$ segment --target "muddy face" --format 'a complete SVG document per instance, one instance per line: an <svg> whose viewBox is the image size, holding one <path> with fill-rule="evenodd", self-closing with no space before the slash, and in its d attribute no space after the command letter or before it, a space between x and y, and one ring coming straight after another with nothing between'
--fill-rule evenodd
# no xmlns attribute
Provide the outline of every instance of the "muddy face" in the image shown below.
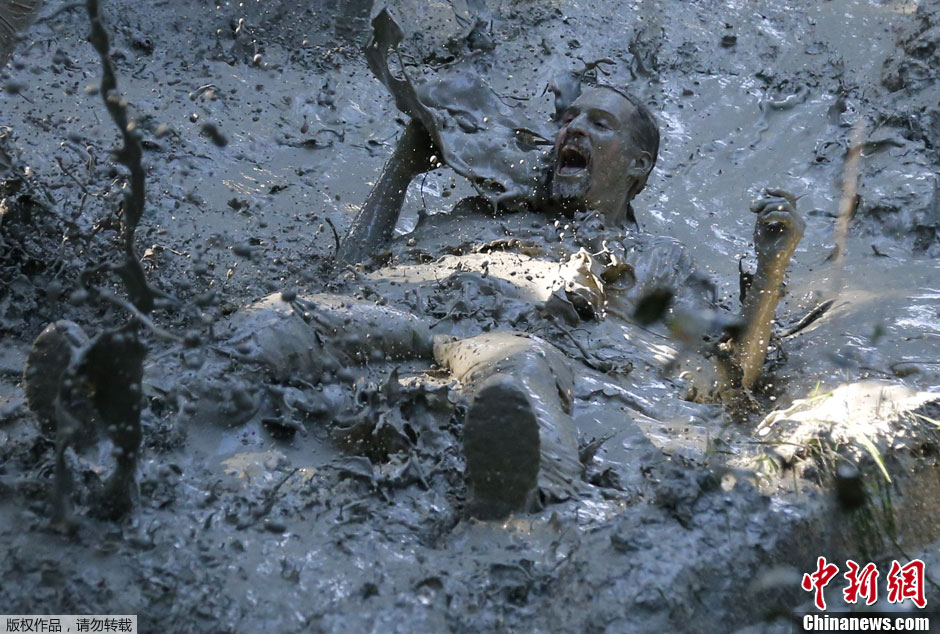
<svg viewBox="0 0 940 634"><path fill-rule="evenodd" d="M645 175L651 166L650 155L632 143L631 127L636 125L635 119L636 107L628 100L610 88L598 87L589 90L579 97L565 113L555 142L551 192L552 198L568 209L575 210L589 208L600 212L610 221L620 220L625 206L636 192L637 173Z"/></svg>

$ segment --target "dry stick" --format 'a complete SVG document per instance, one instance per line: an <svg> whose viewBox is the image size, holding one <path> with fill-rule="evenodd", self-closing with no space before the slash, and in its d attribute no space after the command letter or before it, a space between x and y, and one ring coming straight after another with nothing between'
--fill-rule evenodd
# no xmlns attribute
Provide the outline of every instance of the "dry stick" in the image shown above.
<svg viewBox="0 0 940 634"><path fill-rule="evenodd" d="M834 291L838 294L842 288L842 270L847 247L846 245L849 223L855 209L858 175L858 164L863 146L862 142L865 132L865 126L864 121L860 119L853 127L852 135L849 147L846 154L842 185L842 194L839 205L839 210L834 229L836 245L833 251L836 270L833 280L836 285Z"/></svg>
<svg viewBox="0 0 940 634"><path fill-rule="evenodd" d="M831 293L833 302L838 299L844 288L843 270L844 266L844 259L847 247L847 235L850 220L855 208L858 178L858 165L865 129L864 121L860 118L853 126L850 143L846 153L842 184L842 193L839 205L839 211L834 228L834 234L836 245L831 254L834 260L834 269L831 279ZM831 519L832 525L838 525L840 518L834 505ZM834 543L834 532L830 532L828 538L830 550Z"/></svg>
<svg viewBox="0 0 940 634"><path fill-rule="evenodd" d="M858 176L858 165L863 146L862 140L865 134L865 125L864 120L860 118L853 126L849 146L846 152L842 184L842 193L840 198L838 215L835 222L834 229L835 246L830 254L829 259L833 259L833 270L830 280L830 305L834 305L844 290L844 261L847 248L847 236L849 224L856 207Z"/></svg>
<svg viewBox="0 0 940 634"><path fill-rule="evenodd" d="M105 408L95 401L96 417L107 423L107 434L114 444L115 468L101 502L108 515L124 515L133 505L133 489L142 433L140 422L139 395L132 385L139 383L146 349L140 344L137 332L141 323L160 333L148 318L154 306L154 295L145 279L142 266L134 250L134 233L144 210L145 181L140 140L127 116L126 103L116 92L117 84L110 58L108 36L100 20L98 0L88 0L86 6L91 28L88 40L99 54L102 67L101 87L105 105L123 137L124 145L116 153L117 160L130 170L130 192L125 196L122 235L124 243L124 261L120 266L108 264L94 268L118 272L131 301L124 300L103 289L92 288L99 297L123 307L134 315L127 326L111 329L83 349L67 375L88 380L95 390L102 387L101 373L109 374L109 380L117 381L104 392L122 390L128 392L110 400ZM76 418L63 401L64 380L55 399L58 423L56 437L56 479L54 499L55 517L60 520L66 516L69 475L63 453L83 432L90 419L82 414ZM125 343L111 349L132 351L131 356L122 358L106 351L118 341L118 334ZM129 348L121 333L126 328L131 339ZM111 358L102 358L97 351L100 342L105 348L101 352ZM92 273L86 271L82 276L84 282ZM90 370L82 368L86 364L97 366Z"/></svg>
<svg viewBox="0 0 940 634"><path fill-rule="evenodd" d="M338 232L334 224L330 218L326 217L325 220L331 229L334 239L335 245L335 249L334 254L338 253L340 249L341 244L341 240L338 234Z"/></svg>

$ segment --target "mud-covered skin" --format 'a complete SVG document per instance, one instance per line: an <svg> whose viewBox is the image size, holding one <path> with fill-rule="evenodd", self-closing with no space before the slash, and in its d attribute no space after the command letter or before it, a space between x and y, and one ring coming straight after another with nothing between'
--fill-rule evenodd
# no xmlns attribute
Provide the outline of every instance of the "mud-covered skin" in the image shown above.
<svg viewBox="0 0 940 634"><path fill-rule="evenodd" d="M627 210L631 200L642 190L655 163L659 136L653 147L645 148L638 144L633 132L640 126L639 107L611 88L596 87L589 89L571 104L562 115L560 128L555 138L553 167L551 174L550 196L554 201L580 209L587 209L599 213L610 227L623 226L629 220Z"/></svg>
<svg viewBox="0 0 940 634"><path fill-rule="evenodd" d="M433 142L421 123L414 120L407 125L392 155L385 164L380 178L351 224L335 257L340 264L353 264L367 260L392 237L408 187L414 177L435 167Z"/></svg>
<svg viewBox="0 0 940 634"><path fill-rule="evenodd" d="M183 421L218 425L231 428L291 407L290 398L284 391L332 384L343 370L373 363L400 363L412 359L430 359L432 355L432 336L424 321L406 312L343 296L319 294L298 298L276 293L245 307L220 325L219 342L208 349L193 351L180 357L167 357L148 365L144 380L147 393L167 402ZM344 410L329 395L319 392L299 399L294 404L309 412L334 417Z"/></svg>
<svg viewBox="0 0 940 634"><path fill-rule="evenodd" d="M605 224L611 234L635 219L630 202L645 186L656 160L659 144L658 125L647 108L614 87L601 85L581 93L561 115L549 167L527 203L549 213L571 216L577 211L595 212L601 230L582 233L593 242L593 252L605 255L601 264L583 249L571 255L563 290L572 306L589 318L600 317L609 303L623 303L615 294L607 298L603 284L622 278L630 267L624 263L625 248L618 253L607 248ZM410 177L428 168L429 154L436 152L460 173L473 177L462 165L487 164L494 157L481 153L476 145L458 146L445 134L446 122L436 115L435 100L415 89L407 75L401 80L390 75L386 50L401 40L400 28L384 10L374 21L375 36L367 51L372 69L394 95L397 107L413 118L371 195L356 217L338 253L340 262L353 262L382 247L392 233ZM805 224L796 211L794 196L773 188L765 200L751 208L758 215L754 235L759 260L753 291L745 300L741 310L743 326L729 344L731 365L720 370L718 383L706 389L714 392L739 387L749 390L754 384L763 365L784 276ZM679 290L654 281L670 274L655 270L641 277L630 271L634 307L646 294L666 291L675 294ZM456 91L443 103L449 113L459 109L484 121L499 113L481 111L481 104ZM667 268L689 264L667 260L658 265ZM506 172L504 190L511 188L512 176ZM460 83L463 75L438 80ZM504 144L502 160L508 161L510 149ZM486 134L477 127L475 137ZM516 125L517 134L527 126Z"/></svg>
<svg viewBox="0 0 940 634"><path fill-rule="evenodd" d="M412 359L432 360L451 372L470 404L469 422L475 427L468 445L471 490L468 512L484 519L503 519L509 512L533 508L537 488L543 502L568 500L588 491L578 453L578 434L572 418L574 376L570 360L552 344L524 334L501 332L460 339L438 335L432 340L427 322L398 309L331 295L320 295L286 301L277 293L233 315L221 333L228 336L181 374L178 360L171 358L148 366L144 382L147 393L172 404L185 424L214 424L233 427L289 409L284 390L293 386L322 388L338 381L337 375L371 363L399 363ZM512 461L499 463L476 457L487 455L482 432L494 423L478 420L499 403L480 404L481 393L509 393L518 403L520 419L532 418L535 452L520 468L525 472L534 469L527 486L507 487L502 497L496 484L499 478L517 479L506 471ZM340 429L348 403L338 406L323 396L311 399L308 393L298 405L306 412L335 419L328 424ZM516 451L510 445L498 448L524 461L526 440ZM489 494L474 495L485 480ZM358 453L370 451L366 446L352 447ZM517 436L509 433L506 444Z"/></svg>
<svg viewBox="0 0 940 634"><path fill-rule="evenodd" d="M567 215L587 208L594 209L605 221L615 226L623 224L630 201L645 183L654 162L653 154L633 142L641 114L638 105L613 89L593 88L576 100L565 113L555 144L548 199ZM473 399L471 428L484 427L477 391L484 380L502 374L522 381L516 388L521 402L528 401L533 416L538 422L541 440L538 486L546 500L563 500L577 495L582 468L577 455L577 431L570 417L570 387L561 390L550 378L560 372L571 375L569 363L555 347L516 335L482 336L435 347L435 360L451 370ZM383 171L382 177L353 223L338 254L341 263L355 261L388 239L397 220L407 184L414 175L429 168L429 154L434 148L430 138L441 134L422 134L423 124L413 119ZM476 495L469 508L482 517L501 517L511 510L523 510L529 495L519 495L515 486L507 486L505 500L496 499L494 482L506 474L504 465L471 459L469 478L478 483L472 490L488 489L489 493ZM562 276L558 290L581 303L589 270L573 265ZM454 360L466 355L492 361L476 363L473 375ZM475 440L465 445L474 457L481 454L479 434L473 433ZM610 281L626 271L615 261L610 264ZM596 302L604 302L602 283L595 282ZM590 261L590 255L582 248L579 254ZM492 473L481 473L487 466L496 470ZM553 362L535 361L551 357ZM488 390L499 390L487 382ZM601 312L599 304L592 309Z"/></svg>
<svg viewBox="0 0 940 634"><path fill-rule="evenodd" d="M630 201L643 189L655 162L659 133L651 114L631 98L609 87L602 86L590 89L575 100L563 114L555 142L545 198L534 197L530 203L559 211L566 218L581 212L573 230L581 245L594 246L590 252L582 246L563 265L554 284L550 311L570 311L567 321L604 319L609 304L614 302L619 317L626 317L625 298L617 298L618 293L633 291L632 302L634 311L651 292L677 292L667 278L678 275L688 277L691 263L669 257L655 263L647 275L637 276L637 267L628 263L628 247L619 242L611 249L606 241L631 218ZM731 343L734 365L708 391L720 392L730 387L751 388L763 364L783 277L802 232L802 221L795 210L793 197L779 190L768 190L768 198L752 209L758 216L755 231L759 262L753 292L746 300L741 313L745 323L742 333ZM390 236L410 178L427 167L427 156L433 149L432 137L443 138L439 131L422 136L423 124L413 119L373 191L354 222L339 252L340 262L351 262L383 244ZM553 404L554 412L538 415L544 438L559 434L575 440L561 445L544 441L542 468L549 474L555 462L576 466L576 429L563 409ZM539 486L548 498L562 499L573 494L577 470L570 466L562 469L563 476L543 478ZM533 404L558 400L557 392L538 381L520 386ZM394 81L388 80L395 96L402 96ZM466 345L473 350L477 338L468 340ZM505 351L506 358L515 357L511 350ZM518 507L522 498L512 495ZM501 372L495 368L487 376Z"/></svg>
<svg viewBox="0 0 940 634"><path fill-rule="evenodd" d="M754 233L754 241L757 254L757 269L743 302L741 314L744 322L744 329L734 342L733 358L736 371L740 371L740 385L746 389L753 386L761 370L770 340L775 310L781 296L784 278L792 256L804 232L805 222L796 210L796 199L791 193L777 189L768 189L764 197L752 204L751 211L757 215Z"/></svg>

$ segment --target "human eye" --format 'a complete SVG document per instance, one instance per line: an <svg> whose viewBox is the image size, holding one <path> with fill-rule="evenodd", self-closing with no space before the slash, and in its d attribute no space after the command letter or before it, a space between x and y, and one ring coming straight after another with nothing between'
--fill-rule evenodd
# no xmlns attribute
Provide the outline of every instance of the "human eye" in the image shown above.
<svg viewBox="0 0 940 634"><path fill-rule="evenodd" d="M607 131L614 129L610 118L603 114L596 113L592 117L592 121L593 125L599 129Z"/></svg>

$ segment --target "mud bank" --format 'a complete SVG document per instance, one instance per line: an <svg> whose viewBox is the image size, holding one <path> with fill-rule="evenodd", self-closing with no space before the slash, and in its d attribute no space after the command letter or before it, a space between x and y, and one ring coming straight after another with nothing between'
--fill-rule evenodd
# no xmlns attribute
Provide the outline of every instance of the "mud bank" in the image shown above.
<svg viewBox="0 0 940 634"><path fill-rule="evenodd" d="M772 381L760 397L766 423L730 424L718 408L685 400L688 385L659 367L674 341L637 338L634 357L604 360L622 372L581 369L573 392L582 444L611 435L588 463L589 496L499 524L465 520L460 431L464 402L449 377L417 362L385 363L377 357L333 383L310 387L261 376L258 388L281 396L274 413L231 427L175 410L176 401L152 391L145 411L139 509L121 524L96 521L93 506L108 460L93 453L73 457L79 517L70 536L47 525L53 442L25 406L20 378L29 343L47 322L66 317L95 332L121 320L121 312L75 295L81 270L113 253L123 176L108 154L117 139L93 89L100 74L81 9L48 2L4 72L0 135L3 213L0 225L0 544L0 603L8 613L137 613L142 631L702 631L785 628L781 615L810 602L798 580L819 555L879 561L922 555L937 562L938 410L931 400L940 376L940 297L937 105L938 10L929 2L733 3L659 1L621 4L557 2L431 3L400 0L388 4L405 29L404 58L417 79L461 60L485 75L504 105L547 127L555 106L546 85L597 60L602 80L625 86L651 104L664 132L659 164L635 211L644 230L679 238L716 282L722 304L737 309L737 259L749 252L753 219L747 204L767 185L797 193L808 227L790 272ZM104 5L120 82L145 141L149 200L137 243L151 281L188 307L155 316L162 328L198 334L205 347L190 352L149 340L151 363L197 364L228 315L273 292L304 295L328 291L424 311L477 333L494 325L523 323L505 285L518 262L494 263L489 292L451 275L457 265L431 246L424 255L403 235L393 251L404 280L410 264L430 259L441 271L416 284L354 270L330 271L335 242L365 199L401 128L400 115L358 50L366 38L368 3L349 3L340 14L323 1L298 11L291 2L142 5L121 0ZM410 189L399 231L406 235L424 215L443 214L474 189L452 171L440 168ZM865 122L858 191L841 261L833 255L845 152L858 121ZM838 501L835 475L843 462L859 472L867 503L851 511ZM503 224L465 229L468 241L505 239ZM828 299L832 306L809 324L800 321Z"/></svg>

